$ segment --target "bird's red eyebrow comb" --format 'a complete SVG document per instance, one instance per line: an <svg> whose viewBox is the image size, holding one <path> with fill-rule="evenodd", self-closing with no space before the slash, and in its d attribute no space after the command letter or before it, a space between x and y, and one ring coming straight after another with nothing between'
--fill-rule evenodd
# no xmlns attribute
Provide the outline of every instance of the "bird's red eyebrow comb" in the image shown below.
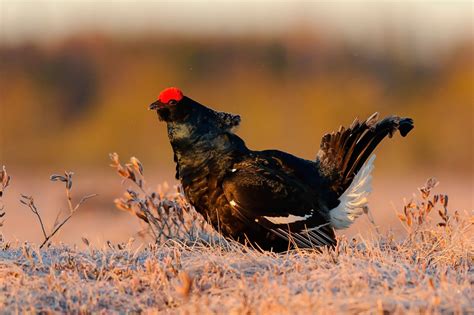
<svg viewBox="0 0 474 315"><path fill-rule="evenodd" d="M158 99L161 103L167 103L171 100L174 100L178 102L183 98L183 94L181 90L175 87L169 87L162 91L159 96Z"/></svg>

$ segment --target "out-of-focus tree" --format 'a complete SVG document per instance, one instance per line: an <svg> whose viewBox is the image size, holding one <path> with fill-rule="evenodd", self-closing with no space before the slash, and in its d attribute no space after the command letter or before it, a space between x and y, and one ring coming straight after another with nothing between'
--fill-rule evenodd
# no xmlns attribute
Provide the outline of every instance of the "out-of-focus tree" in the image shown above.
<svg viewBox="0 0 474 315"><path fill-rule="evenodd" d="M472 42L452 48L451 53L421 64L415 58L401 57L396 50L382 54L322 39L310 34L295 34L286 38L221 38L217 37L169 38L156 37L121 39L92 35L79 36L54 45L28 45L0 47L0 94L2 141L1 160L28 166L68 161L90 165L102 165L108 152L118 151L124 154L156 159L154 165L171 164L169 145L163 128L146 108L164 87L179 85L190 97L220 110L237 112L244 117L239 132L253 148L278 147L312 159L318 147L321 135L351 121L355 116L364 117L377 110L384 115L393 113L415 117L416 131L399 146L384 146L386 158L397 162L398 167L438 166L458 170L472 169L473 61Z"/></svg>

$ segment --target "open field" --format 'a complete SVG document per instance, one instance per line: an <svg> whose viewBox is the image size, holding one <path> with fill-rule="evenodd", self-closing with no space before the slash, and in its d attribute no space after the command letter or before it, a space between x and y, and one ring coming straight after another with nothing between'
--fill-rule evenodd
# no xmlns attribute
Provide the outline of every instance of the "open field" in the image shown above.
<svg viewBox="0 0 474 315"><path fill-rule="evenodd" d="M263 314L353 313L364 314L387 313L474 313L474 283L472 213L447 210L447 196L422 191L397 214L406 234L379 233L374 225L371 236L340 237L337 248L324 250L300 249L280 254L256 251L230 241L211 238L211 243L166 241L160 245L144 245L134 239L121 243L106 242L99 248L83 237L82 246L52 245L40 249L37 244L1 240L0 249L0 309L8 313L22 312L105 313L128 312L202 314L224 313L235 314ZM67 234L67 225L61 233Z"/></svg>
<svg viewBox="0 0 474 315"><path fill-rule="evenodd" d="M246 249L235 244L188 247L180 244L169 244L159 247L151 246L133 251L129 245L120 249L116 246L102 249L81 250L65 246L56 246L40 251L35 245L19 244L0 251L0 275L2 279L0 286L0 308L7 312L26 312L51 311L84 313L99 312L111 313L120 311L182 313L192 314L227 313L233 314L290 313L383 313L470 313L474 312L473 271L472 261L473 243L460 231L447 235L433 228L433 233L439 237L433 244L429 241L414 245L408 241L397 244L384 237L368 240L342 241L336 250L322 253L307 250L295 251L284 254L262 253Z"/></svg>

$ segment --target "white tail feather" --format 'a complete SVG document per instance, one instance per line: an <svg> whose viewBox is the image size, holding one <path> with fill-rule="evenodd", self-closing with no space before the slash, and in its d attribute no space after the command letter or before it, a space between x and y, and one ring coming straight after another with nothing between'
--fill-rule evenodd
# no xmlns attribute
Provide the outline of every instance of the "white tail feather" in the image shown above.
<svg viewBox="0 0 474 315"><path fill-rule="evenodd" d="M375 155L372 155L370 159L366 162L356 175L348 189L339 197L340 203L336 208L329 211L330 215L331 225L336 229L341 229L348 228L355 220L358 217L364 212L363 208L368 206L368 196L372 189L371 185L372 179L371 173L374 167Z"/></svg>

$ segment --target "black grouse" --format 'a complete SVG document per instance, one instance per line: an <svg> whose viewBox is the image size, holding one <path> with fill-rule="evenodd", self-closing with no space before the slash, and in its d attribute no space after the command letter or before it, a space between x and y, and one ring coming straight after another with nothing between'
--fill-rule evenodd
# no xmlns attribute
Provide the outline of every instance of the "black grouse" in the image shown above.
<svg viewBox="0 0 474 315"><path fill-rule="evenodd" d="M364 121L355 120L349 128L340 127L338 131L324 135L315 160L306 160L278 150L253 151L246 146L243 140L232 131L240 122L240 116L213 110L187 97L178 88L168 88L161 92L158 100L149 106L157 112L159 119L167 123L168 134L176 164L176 178L181 181L184 192L190 203L217 229L225 236L267 250L284 251L296 245L302 247L332 246L336 243L334 229L348 228L367 206L367 197L371 190L371 173L375 156L372 154L377 145L387 136L391 137L397 130L405 137L413 127L413 119L390 116L379 121L377 112Z"/></svg>

